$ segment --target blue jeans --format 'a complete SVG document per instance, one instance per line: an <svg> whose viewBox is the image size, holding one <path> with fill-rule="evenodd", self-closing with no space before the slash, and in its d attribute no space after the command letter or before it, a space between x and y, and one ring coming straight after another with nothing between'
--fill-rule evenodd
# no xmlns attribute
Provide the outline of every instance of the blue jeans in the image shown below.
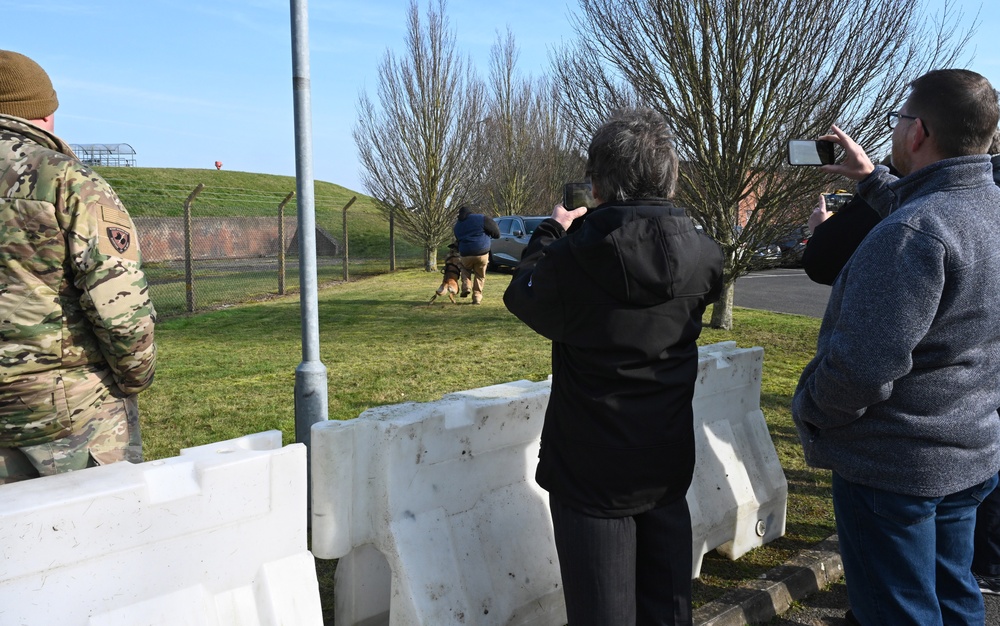
<svg viewBox="0 0 1000 626"><path fill-rule="evenodd" d="M978 485L944 497L930 498L898 494L852 483L833 472L833 502L851 609L859 622L866 626L880 624L923 626L983 625L985 612L981 594L971 572L976 508L998 483L997 475Z"/></svg>

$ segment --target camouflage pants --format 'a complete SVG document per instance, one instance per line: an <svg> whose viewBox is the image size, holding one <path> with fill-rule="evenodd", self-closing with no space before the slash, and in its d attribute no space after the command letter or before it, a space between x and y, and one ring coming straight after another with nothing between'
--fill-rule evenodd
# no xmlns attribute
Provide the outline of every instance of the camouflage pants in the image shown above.
<svg viewBox="0 0 1000 626"><path fill-rule="evenodd" d="M69 435L44 444L7 448L0 447L0 485L45 476L123 461L135 463L142 462L141 434L139 425L137 395L119 397L108 395L102 404L100 411L84 419L74 421Z"/></svg>

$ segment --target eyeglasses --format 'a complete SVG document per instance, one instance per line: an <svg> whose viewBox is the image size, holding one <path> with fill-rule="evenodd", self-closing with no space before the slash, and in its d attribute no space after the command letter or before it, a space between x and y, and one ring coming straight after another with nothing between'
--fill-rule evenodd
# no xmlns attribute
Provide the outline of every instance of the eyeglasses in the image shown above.
<svg viewBox="0 0 1000 626"><path fill-rule="evenodd" d="M897 125L900 118L915 120L921 119L919 117L903 114L896 111L887 113L887 125L890 130L893 130ZM920 120L921 126L927 136L929 136L929 132L922 119Z"/></svg>

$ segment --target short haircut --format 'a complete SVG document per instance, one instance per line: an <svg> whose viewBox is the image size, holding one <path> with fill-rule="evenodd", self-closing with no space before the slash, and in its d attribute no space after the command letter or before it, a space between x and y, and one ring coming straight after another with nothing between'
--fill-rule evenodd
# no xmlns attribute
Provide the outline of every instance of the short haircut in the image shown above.
<svg viewBox="0 0 1000 626"><path fill-rule="evenodd" d="M998 102L997 93L987 79L978 73L963 69L942 69L929 72L910 83L910 114L922 118L930 136L944 158L987 153L1000 120L1000 106Z"/></svg>
<svg viewBox="0 0 1000 626"><path fill-rule="evenodd" d="M673 143L673 137L663 115L649 108L619 110L597 130L589 146L587 168L601 202L622 201L644 198L671 198L675 191L678 169L678 159Z"/></svg>

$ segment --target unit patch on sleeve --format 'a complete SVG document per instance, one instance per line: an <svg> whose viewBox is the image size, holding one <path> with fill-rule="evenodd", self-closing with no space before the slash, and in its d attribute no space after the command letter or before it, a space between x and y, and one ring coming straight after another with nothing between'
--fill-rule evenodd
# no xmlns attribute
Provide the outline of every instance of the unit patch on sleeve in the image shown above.
<svg viewBox="0 0 1000 626"><path fill-rule="evenodd" d="M98 235L99 241L99 253L109 256L118 257L128 260L138 262L138 247L131 221L127 212L112 206L101 205Z"/></svg>
<svg viewBox="0 0 1000 626"><path fill-rule="evenodd" d="M107 227L107 234L112 245L119 254L123 254L129 249L131 241L131 236L129 232L123 229L116 227Z"/></svg>

